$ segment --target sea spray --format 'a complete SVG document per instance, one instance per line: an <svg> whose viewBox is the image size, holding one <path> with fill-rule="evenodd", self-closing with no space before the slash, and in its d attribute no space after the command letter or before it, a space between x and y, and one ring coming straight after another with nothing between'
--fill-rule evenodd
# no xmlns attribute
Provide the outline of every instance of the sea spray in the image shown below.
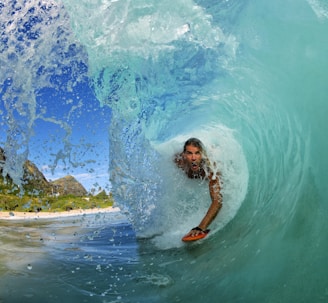
<svg viewBox="0 0 328 303"><path fill-rule="evenodd" d="M163 176L159 164L165 161L152 146L153 141L163 142L184 129L177 124L172 128L171 122L186 114L186 109L198 107L201 93L204 85L225 72L230 60L234 59L237 42L232 36L227 37L220 28L211 25L211 18L201 6L197 6L193 1L188 0L175 3L181 10L161 2L151 4L147 2L111 2L107 5L101 5L97 10L91 9L89 4L85 2L64 1L66 9L70 12L70 16L76 36L86 49L89 57L89 72L94 90L101 103L110 106L113 111L110 130L111 162L111 180L116 203L123 211L128 213L135 228L141 236L157 233L162 230L163 210L165 198L171 189L164 186L167 176ZM102 20L101 24L91 20ZM90 21L93 25L90 32Z"/></svg>
<svg viewBox="0 0 328 303"><path fill-rule="evenodd" d="M37 100L43 88L52 88L56 90L69 91L85 78L85 54L72 35L67 16L62 6L55 1L40 2L32 1L15 1L2 4L0 8L0 17L2 28L0 55L1 69L3 77L1 80L2 90L0 94L4 109L0 121L5 138L4 149L7 159L3 168L3 176L9 174L15 183L20 186L23 173L23 164L29 155L29 143L34 130L35 120L52 121L65 129L70 128L64 118L58 120L47 116L47 108L42 106Z"/></svg>
<svg viewBox="0 0 328 303"><path fill-rule="evenodd" d="M21 301L30 298L56 302L60 299L81 301L182 302L265 302L325 301L327 297L327 269L325 265L327 250L327 188L326 184L327 150L326 130L327 94L327 23L309 3L318 3L323 6L324 1L226 1L168 2L171 10L183 3L187 8L166 14L161 9L158 15L174 16L181 11L184 19L177 28L188 29L167 47L155 44L156 39L144 41L146 56L139 55L141 43L133 42L131 49L126 39L122 45L129 50L108 55L111 46L106 39L112 34L119 33L118 40L123 42L127 28L140 29L146 19L144 11L152 17L161 4L139 1L100 1L94 2L66 1L74 31L82 44L103 43L98 51L87 51L92 64L91 81L101 100L114 108L111 132L111 155L116 157L111 167L112 173L119 169L114 184L119 203L130 212L139 235L157 228L151 218L166 220L170 224L173 240L164 238L164 233L151 239L138 239L138 263L106 266L99 262L90 267L89 257L78 259L84 252L76 250L67 262L65 258L67 251L57 250L57 243L51 248L42 268L27 260L21 274L4 269L2 279L5 288L0 291L3 299ZM238 179L236 191L243 194L247 184L247 192L235 216L221 229L200 244L176 248L180 231L189 230L191 224L182 227L185 218L194 214L199 203L197 194L208 197L206 183L191 183L174 165L170 158L190 135L203 137L208 125L220 128L219 145L219 159L233 159L233 163L217 161L221 170L224 190L230 173ZM202 41L198 42L187 39L194 27L192 10L195 6L205 12L200 19L212 29L222 28L225 36L233 36L237 42L233 56L224 42L218 47L203 47ZM179 221L171 221L170 207L165 210L160 198L173 194L172 187L180 195L174 211L182 214ZM104 241L91 247L95 252L90 258L97 259L97 254L111 255ZM157 150L160 144L179 138L174 149ZM33 265L32 276L25 273L27 264ZM156 216L159 209L168 211L164 217ZM139 47L137 56L133 51L134 45ZM77 241L69 249L78 249ZM122 11L111 10L116 4ZM231 190L231 201L235 196L235 190ZM246 160L247 170L243 164L243 156ZM180 203L184 199L193 203ZM109 220L100 223L110 225ZM17 243L15 233L12 241ZM158 161L167 157L169 161Z"/></svg>

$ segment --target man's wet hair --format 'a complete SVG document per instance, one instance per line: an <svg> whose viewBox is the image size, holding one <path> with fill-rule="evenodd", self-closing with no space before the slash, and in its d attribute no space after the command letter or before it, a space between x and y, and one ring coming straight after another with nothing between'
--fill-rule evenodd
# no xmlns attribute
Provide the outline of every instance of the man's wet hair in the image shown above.
<svg viewBox="0 0 328 303"><path fill-rule="evenodd" d="M203 154L205 151L205 149L202 142L199 139L195 138L191 138L187 140L184 145L184 150L182 151L186 152L186 147L191 145L192 146L199 148L199 149Z"/></svg>
<svg viewBox="0 0 328 303"><path fill-rule="evenodd" d="M190 138L185 142L183 151L185 154L186 150L186 147L191 145L192 146L199 148L200 151L202 155L202 160L201 160L203 164L203 168L207 176L208 176L211 171L210 166L211 168L211 165L210 160L209 160L207 155L206 150L201 140L200 140L196 138Z"/></svg>

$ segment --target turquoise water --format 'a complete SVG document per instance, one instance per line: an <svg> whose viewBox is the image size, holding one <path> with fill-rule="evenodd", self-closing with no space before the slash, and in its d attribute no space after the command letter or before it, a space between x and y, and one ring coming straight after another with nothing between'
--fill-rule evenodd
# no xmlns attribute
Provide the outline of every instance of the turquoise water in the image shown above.
<svg viewBox="0 0 328 303"><path fill-rule="evenodd" d="M15 277L19 277L22 292L29 301L56 301L67 298L74 302L324 302L328 300L328 284L326 258L328 246L327 231L327 173L326 104L327 92L328 8L324 0L258 1L94 1L64 1L65 8L54 4L38 12L52 16L51 22L41 22L40 37L33 42L38 54L23 52L22 57L9 56L22 71L46 63L38 77L14 73L7 64L6 74L11 73L15 84L27 78L27 87L36 90L46 86L55 86L49 75L57 71L52 65L58 53L48 56L49 37L60 28L66 34L58 34L57 41L63 50L75 45L76 52L61 57L63 64L72 64L72 75L76 66L70 62L82 61L87 67L87 75L100 105L111 107L111 122L109 130L110 154L110 178L116 201L129 222L116 226L117 230L128 228L127 236L114 240L114 245L127 245L127 255L117 259L103 253L103 240L88 243L93 255L101 254L99 264L65 256L65 250L46 245L37 250L45 260L38 269L27 270L25 262L13 269L4 265L1 271L8 286L2 298L6 303L12 297ZM193 227L208 205L206 184L196 184L183 179L171 162L172 155L190 135L197 135L203 140L222 173L224 206L213 226L209 238L201 244L186 246L179 241L180 236ZM27 107L25 118L18 121L14 112L10 123L1 124L13 132L20 128L24 130L6 149L16 156L24 155L24 150L17 154L17 145L28 140L36 112L32 101L21 101L21 108ZM112 226L111 220L99 222L95 217L96 230ZM68 87L86 76L78 70L77 77ZM84 240L75 245L75 249L85 249ZM89 235L81 222L81 234ZM34 284L27 283L31 274L34 278ZM12 91L20 99L20 91ZM29 250L29 243L24 242L25 249ZM45 287L36 289L38 283ZM7 23L6 32L11 32ZM9 234L13 233L10 223ZM131 235L129 225L134 231Z"/></svg>

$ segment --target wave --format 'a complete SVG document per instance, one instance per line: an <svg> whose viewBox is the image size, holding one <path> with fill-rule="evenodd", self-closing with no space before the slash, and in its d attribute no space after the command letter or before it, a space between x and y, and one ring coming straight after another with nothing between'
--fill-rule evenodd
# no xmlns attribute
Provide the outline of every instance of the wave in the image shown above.
<svg viewBox="0 0 328 303"><path fill-rule="evenodd" d="M77 62L70 74L78 73L80 79L87 76L100 104L111 108L109 136L111 161L110 166L111 181L116 203L129 218L137 234L140 253L140 274L134 294L137 298L144 298L142 283L163 285L163 296L158 301L197 301L213 302L213 298L225 301L294 301L314 297L313 292L326 297L325 273L321 269L327 246L324 233L326 207L323 201L326 196L324 163L327 146L324 133L326 76L322 71L326 65L326 21L325 6L322 1L270 2L185 0L160 2L148 1L70 1L61 6L51 5L32 12L29 5L16 13L23 16L38 15L54 12L55 17L38 22L37 39L25 38L29 43L21 45L20 30L14 31L12 24L25 27L15 19L5 23L5 32L12 40L0 54L9 77L3 81L5 89L3 93L13 125L1 122L12 134L21 133L5 148L15 156L20 142L28 142L36 112L35 96L21 97L20 93L29 84L34 94L43 86L57 87L52 74L58 72L47 53L53 54L57 65L64 60L60 74L65 72L64 66ZM173 155L182 148L183 142L191 136L201 137L222 174L224 207L213 224L213 231L204 243L186 246L179 241L180 237L198 222L206 210L209 200L206 182L196 183L184 177L172 162ZM21 65L22 76L11 70L7 60ZM23 51L16 57L9 49L10 43ZM52 36L48 29L54 29L56 34L52 45L46 40ZM17 96L17 106L10 105L11 96ZM206 297L198 292L197 288L208 289ZM19 123L15 115L27 117L25 122ZM34 58L29 52L37 49L40 54ZM183 290L195 284L196 288L187 293ZM29 125L28 131L18 132L25 124ZM70 51L59 52L57 44ZM311 279L318 271L320 279ZM314 256L319 256L313 265ZM75 80L67 86L77 84Z"/></svg>

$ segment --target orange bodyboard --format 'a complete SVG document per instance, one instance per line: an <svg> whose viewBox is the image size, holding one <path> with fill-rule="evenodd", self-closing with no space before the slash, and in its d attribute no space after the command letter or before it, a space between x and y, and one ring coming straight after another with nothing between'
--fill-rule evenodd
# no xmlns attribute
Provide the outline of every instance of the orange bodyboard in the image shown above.
<svg viewBox="0 0 328 303"><path fill-rule="evenodd" d="M196 236L184 236L182 239L182 241L187 242L194 241L205 238L208 235L209 231L210 230L206 230L206 231L203 232L205 233L201 233Z"/></svg>

